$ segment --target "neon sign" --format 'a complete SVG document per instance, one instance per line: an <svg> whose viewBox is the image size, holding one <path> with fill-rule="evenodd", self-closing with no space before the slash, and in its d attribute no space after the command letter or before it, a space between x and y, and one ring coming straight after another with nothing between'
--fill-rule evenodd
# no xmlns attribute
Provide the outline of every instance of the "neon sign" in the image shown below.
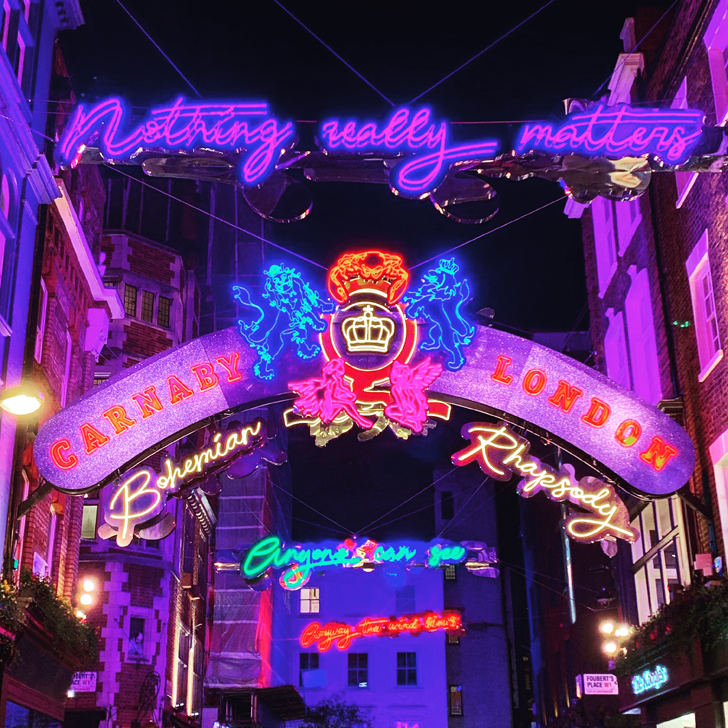
<svg viewBox="0 0 728 728"><path fill-rule="evenodd" d="M434 123L430 121L431 109L425 107L415 111L408 108L398 108L380 128L375 122L328 120L320 126L320 139L323 147L330 151L344 150L359 153L376 151L393 153L400 152L414 153L414 157L397 165L390 176L390 184L397 193L406 197L420 198L427 195L438 186L452 164L493 157L501 143L497 140L483 140L465 145L452 147L448 142L449 125L445 122Z"/></svg>
<svg viewBox="0 0 728 728"><path fill-rule="evenodd" d="M443 365L428 358L416 364L410 363L417 351L419 340L415 315L408 311L408 299L404 298L409 281L409 274L400 255L373 250L342 255L328 273L327 288L338 305L334 313L325 317L328 324L320 339L326 361L319 376L289 383L288 387L299 395L285 417L285 425L307 424L318 445L323 445L357 425L364 430L359 439L370 439L388 427L401 439L427 431L429 418L449 419L450 407L429 397L424 393L443 371ZM449 305L429 292L416 294L419 311L432 334L421 348L432 352L437 341L452 341L438 327L447 327L445 309L459 311L463 297ZM460 291L459 285L443 279L436 288L439 292L445 285L455 292ZM458 347L459 362L464 363L464 358ZM446 356L450 357L452 350L444 346ZM459 339L457 347L467 342Z"/></svg>
<svg viewBox="0 0 728 728"><path fill-rule="evenodd" d="M244 557L240 568L242 577L251 580L257 579L270 569L281 570L280 584L286 590L296 590L305 585L313 572L330 568L346 567L357 568L366 565L397 564L403 566L416 564L431 568L438 568L445 565L462 563L466 558L468 550L465 546L447 541L434 541L429 544L413 542L402 542L383 544L368 540L348 539L342 543L326 542L319 544L284 544L278 536L270 535L253 544Z"/></svg>
<svg viewBox="0 0 728 728"><path fill-rule="evenodd" d="M453 611L444 611L440 613L428 611L400 617L383 618L369 617L354 625L332 622L322 625L316 622L310 623L303 631L300 638L301 647L307 648L315 644L320 652L326 652L334 645L340 650L347 650L355 639L374 636L385 637L394 637L405 633L417 635L427 632L432 633L439 631L461 636L465 634L460 613Z"/></svg>
<svg viewBox="0 0 728 728"><path fill-rule="evenodd" d="M520 154L535 149L554 152L568 152L590 157L601 155L614 157L637 156L652 154L669 164L675 165L686 161L702 136L703 112L684 109L642 109L621 105L608 107L600 104L583 112L571 115L558 125L541 123L525 124L517 136L516 149Z"/></svg>
<svg viewBox="0 0 728 728"><path fill-rule="evenodd" d="M164 461L164 473L157 475L151 468L143 467L128 475L119 485L105 490L103 494L103 510L106 527L102 526L99 532L103 538L115 538L119 546L128 546L139 532L150 526L152 521L163 512L167 500L162 493L174 491L185 484L190 485L201 475L215 469L215 465L229 460L231 456L244 457L263 445L266 438L265 421L259 418L252 423L227 433L216 433L212 438L211 446L189 456L181 464L175 464L168 458Z"/></svg>
<svg viewBox="0 0 728 728"><path fill-rule="evenodd" d="M609 537L622 539L632 543L638 538L638 532L631 528L629 514L624 504L615 492L613 487L593 477L582 478L577 484L572 465L563 465L558 473L528 454L530 444L528 440L517 437L505 424L494 425L478 422L466 424L462 429L462 436L471 440L471 445L451 456L454 465L463 466L476 461L483 472L497 480L509 481L514 474L524 478L518 485L518 494L528 499L540 491L544 491L549 499L559 502L567 501L586 512L572 512L566 517L565 526L568 534L575 540L589 543Z"/></svg>
<svg viewBox="0 0 728 728"><path fill-rule="evenodd" d="M83 104L77 106L67 125L56 152L58 162L63 165L74 165L78 160L77 156L87 145L96 144L105 158L111 161L129 160L146 148L161 148L168 152L207 149L236 152L244 149L237 171L239 183L248 188L262 183L274 168L283 149L294 142L295 130L291 122L285 123L271 117L267 103L241 102L191 102L180 97L168 105L152 108L142 122L126 132L120 131L123 121L130 119L130 113L119 98L111 98L97 104L87 110Z"/></svg>
<svg viewBox="0 0 728 728"><path fill-rule="evenodd" d="M661 689L668 682L668 671L663 665L657 665L654 671L646 670L639 674L633 676L631 680L632 690L635 695L640 695L646 691L657 690Z"/></svg>
<svg viewBox="0 0 728 728"><path fill-rule="evenodd" d="M545 437L637 495L667 496L686 484L693 471L696 453L687 433L669 417L594 370L534 342L490 327L476 326L462 369L452 371L453 355L446 350L422 351L429 344L427 311L418 314L420 322L411 317L408 295L409 274L399 255L377 251L343 255L331 269L326 284L336 310L325 314L323 297L317 297L321 313L290 313L294 322L309 316L311 325L293 331L287 314L263 299L254 302L266 314L255 333L247 329L249 339L262 342L274 319L277 327L258 348L249 344L237 326L200 337L131 367L54 415L41 426L33 448L40 474L55 487L70 493L91 492L144 462L147 456L218 416L275 402L291 402L284 418L285 425L307 424L319 444L357 426L364 441L389 428L401 438L428 431L438 419L447 419L452 403L481 411ZM307 299L294 270L279 279L290 281L291 298ZM310 360L297 354L298 341L306 337L306 346L321 348ZM443 328L465 293L462 289L443 312ZM255 364L278 371L278 377L266 380L255 375ZM241 313L246 325L261 315L252 306Z"/></svg>
<svg viewBox="0 0 728 728"><path fill-rule="evenodd" d="M276 373L274 364L285 351L287 343L294 345L296 354L300 359L314 359L322 349L310 339L327 328L320 315L333 309L301 276L295 269L273 264L265 273L263 297L267 303L262 307L252 302L250 292L242 287L233 287L234 298L244 309L243 318L238 321L240 335L259 356L253 368L255 376L263 380L272 379Z"/></svg>

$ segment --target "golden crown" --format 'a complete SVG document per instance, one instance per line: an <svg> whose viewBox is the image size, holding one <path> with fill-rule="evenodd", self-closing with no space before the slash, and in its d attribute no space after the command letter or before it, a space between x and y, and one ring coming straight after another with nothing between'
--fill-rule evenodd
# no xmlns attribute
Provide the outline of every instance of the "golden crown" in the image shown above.
<svg viewBox="0 0 728 728"><path fill-rule="evenodd" d="M342 331L347 343L348 352L366 352L387 353L392 338L395 332L395 323L388 318L375 316L372 306L364 306L362 315L345 319L342 325Z"/></svg>

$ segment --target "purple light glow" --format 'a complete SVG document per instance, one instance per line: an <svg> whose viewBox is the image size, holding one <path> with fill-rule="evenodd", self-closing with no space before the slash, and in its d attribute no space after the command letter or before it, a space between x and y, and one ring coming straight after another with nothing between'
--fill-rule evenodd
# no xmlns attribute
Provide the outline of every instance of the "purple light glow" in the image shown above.
<svg viewBox="0 0 728 728"><path fill-rule="evenodd" d="M521 153L536 149L547 151L565 151L590 157L604 155L612 157L637 156L653 154L669 164L679 164L687 160L702 134L703 112L686 109L635 109L625 105L606 107L600 104L582 113L572 115L559 124L538 123L524 125L517 136L516 151Z"/></svg>
<svg viewBox="0 0 728 728"><path fill-rule="evenodd" d="M79 104L70 120L57 149L57 159L62 164L73 164L77 154L84 146L97 144L108 160L126 160L139 150L150 147L160 147L168 151L189 150L199 147L230 151L246 149L238 169L238 179L243 186L250 187L261 183L273 169L283 147L292 141L295 131L291 122L283 123L269 116L268 106L264 103L226 102L189 102L180 97L171 104L151 109L143 121L124 136L120 129L123 119L131 117L123 102L117 98L111 98L97 104L88 110Z"/></svg>

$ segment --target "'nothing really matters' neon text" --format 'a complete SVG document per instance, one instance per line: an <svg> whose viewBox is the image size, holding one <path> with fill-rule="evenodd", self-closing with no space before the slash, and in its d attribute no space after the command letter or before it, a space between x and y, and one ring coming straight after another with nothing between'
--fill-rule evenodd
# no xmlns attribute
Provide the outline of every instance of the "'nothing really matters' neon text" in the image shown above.
<svg viewBox="0 0 728 728"><path fill-rule="evenodd" d="M110 98L89 108L81 104L75 109L56 151L58 161L62 164L74 164L78 154L85 146L96 145L108 160L129 160L140 150L148 148L160 148L170 151L190 150L204 148L225 151L238 151L245 150L237 170L238 180L245 187L255 186L263 182L273 169L283 149L292 143L295 133L294 126L271 117L266 103L242 102L190 102L181 97L170 104L150 109L142 122L125 132L121 128L122 122L131 116L120 98Z"/></svg>

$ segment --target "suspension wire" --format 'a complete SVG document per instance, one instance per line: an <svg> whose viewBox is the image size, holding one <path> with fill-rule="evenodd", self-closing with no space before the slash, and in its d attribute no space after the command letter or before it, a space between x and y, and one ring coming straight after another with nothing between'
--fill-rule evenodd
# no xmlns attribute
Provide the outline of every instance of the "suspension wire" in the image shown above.
<svg viewBox="0 0 728 728"><path fill-rule="evenodd" d="M142 26L131 13L122 3L121 0L115 0L118 4L149 40L169 63L179 75L199 98L203 98L194 86L171 59L162 49L147 31Z"/></svg>
<svg viewBox="0 0 728 728"><path fill-rule="evenodd" d="M477 494L488 480L487 476L477 487L475 490L463 505L454 514L452 519L446 524L437 536L438 539L442 537L443 533L451 526L452 526L457 517Z"/></svg>
<svg viewBox="0 0 728 728"><path fill-rule="evenodd" d="M365 533L380 520L381 520L420 495L437 483L443 480L456 471L456 467L453 467L449 472L429 484L417 493L412 496L393 508L392 509L375 520L361 530L362 533Z"/></svg>
<svg viewBox="0 0 728 728"><path fill-rule="evenodd" d="M383 99L392 106L396 105L380 91L358 71L349 63L335 51L299 19L278 0L272 0L277 5L328 50Z"/></svg>
<svg viewBox="0 0 728 728"><path fill-rule="evenodd" d="M352 532L341 524L318 510L281 486L271 481L274 488L277 488L292 498L333 524L339 527L341 533L345 535L351 535Z"/></svg>
<svg viewBox="0 0 728 728"><path fill-rule="evenodd" d="M327 270L326 266L316 262L302 255L264 238L229 221L224 219L158 188L151 185L140 179L122 171L115 166L105 162L103 165L121 175L137 182L144 186L193 209L207 216L259 240L271 246L321 269Z"/></svg>
<svg viewBox="0 0 728 728"><path fill-rule="evenodd" d="M409 104L413 103L421 98L450 78L496 45L517 30L523 25L540 13L553 3L556 0L549 0L545 4L519 23L460 66L448 74L439 81L411 100Z"/></svg>
<svg viewBox="0 0 728 728"><path fill-rule="evenodd" d="M449 249L410 267L410 270L413 270L461 248L484 237L503 229L559 202L565 201L563 196L550 202L520 216L486 232Z"/></svg>

